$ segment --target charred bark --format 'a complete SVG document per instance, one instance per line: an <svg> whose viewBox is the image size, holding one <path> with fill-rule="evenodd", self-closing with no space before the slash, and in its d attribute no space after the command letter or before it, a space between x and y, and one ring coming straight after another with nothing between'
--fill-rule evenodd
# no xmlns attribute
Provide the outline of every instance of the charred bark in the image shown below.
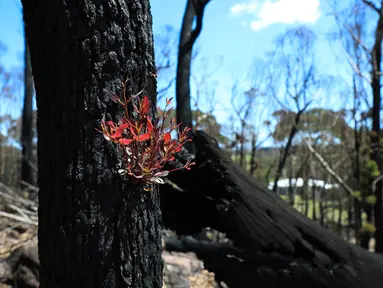
<svg viewBox="0 0 383 288"><path fill-rule="evenodd" d="M379 288L383 279L383 258L347 242L337 235L305 217L272 192L267 190L242 168L235 164L220 150L216 141L202 132L197 132L194 141L196 148L196 166L186 173L179 171L170 176L169 180L177 185L164 185L161 195L161 203L165 225L182 234L194 234L204 227L210 227L226 234L234 247L225 246L216 253L211 252L218 246L202 247L204 243L192 244L194 251L203 259L207 269L215 273L216 279L224 282L230 287L254 287L255 283L260 287L321 287L357 288L362 287ZM186 152L179 160L183 162L188 157Z"/></svg>
<svg viewBox="0 0 383 288"><path fill-rule="evenodd" d="M371 85L373 97L372 118L372 128L373 134L371 138L372 151L371 159L377 163L380 173L382 168L380 151L381 147L380 140L380 128L381 92L381 79L380 81L382 70L382 52L383 30L383 1L380 1L380 7L376 6L373 2L366 0L361 0L369 7L377 12L379 16L375 30L374 41L374 45L371 54ZM383 186L381 181L377 182L376 195L376 203L374 208L376 233L375 234L376 245L375 250L380 253L383 252L383 200L382 192Z"/></svg>
<svg viewBox="0 0 383 288"><path fill-rule="evenodd" d="M373 94L373 99L372 118L373 125L372 129L374 133L372 140L373 149L372 158L377 164L381 174L382 168L381 157L380 152L381 148L380 139L380 129L381 91L381 80L380 82L381 74L382 51L383 29L383 0L379 19L375 33L375 44L372 52L373 62L373 75L371 83ZM376 240L376 252L383 253L383 207L382 190L383 186L381 180L377 183L375 211L375 220L376 232L375 236Z"/></svg>
<svg viewBox="0 0 383 288"><path fill-rule="evenodd" d="M24 61L25 65L24 72L24 99L22 117L22 131L21 135L22 155L22 171L21 180L33 185L34 185L33 172L32 166L33 156L33 106L32 108L34 89L32 71L31 63L30 58L30 54L26 36L25 37L25 50Z"/></svg>
<svg viewBox="0 0 383 288"><path fill-rule="evenodd" d="M250 167L250 174L253 175L254 175L255 171L257 167L256 158L256 148L257 150L256 142L257 140L255 132L252 132L251 149Z"/></svg>
<svg viewBox="0 0 383 288"><path fill-rule="evenodd" d="M118 156L113 145L103 139L102 135L95 130L99 125L103 114L116 116L122 111L102 93L104 88L119 92L122 82L129 77L128 94L136 93L142 89L149 98L155 112L156 82L149 74L155 71L151 14L149 0L83 1L30 1L24 0L23 4L26 27L30 50L37 97L38 116L37 125L38 132L39 208L39 257L41 266L40 287L162 287L161 233L161 217L157 187L149 194L140 187L122 180L117 171Z"/></svg>
<svg viewBox="0 0 383 288"><path fill-rule="evenodd" d="M192 55L193 46L199 35L201 33L203 21L203 17L206 5L211 1L209 0L188 0L187 3L183 19L180 37L179 45L176 80L176 97L177 107L176 112L177 122L182 124L180 125L181 129L193 127L192 122L192 113L190 99L190 79ZM192 144L186 143L185 147L190 151L192 151ZM196 18L196 26L193 30L193 23Z"/></svg>

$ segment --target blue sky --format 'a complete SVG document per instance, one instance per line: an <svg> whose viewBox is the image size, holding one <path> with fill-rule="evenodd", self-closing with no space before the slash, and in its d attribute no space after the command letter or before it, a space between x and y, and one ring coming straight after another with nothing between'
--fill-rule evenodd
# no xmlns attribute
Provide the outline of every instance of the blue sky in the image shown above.
<svg viewBox="0 0 383 288"><path fill-rule="evenodd" d="M227 122L230 115L227 111L231 110L230 97L230 90L235 80L242 81L243 89L248 88L252 80L249 75L254 59L264 59L267 52L273 50L275 46L273 39L288 29L301 24L306 25L317 33L318 40L315 48L317 52L315 60L319 70L331 75L345 74L349 69L348 64L336 62L334 49L326 39L326 34L335 24L334 20L326 15L330 10L327 0L211 0L206 9L203 30L197 43L199 53L193 68L193 75L199 80L204 74L203 59L207 59L207 71L212 71L221 63L218 69L207 81L211 88L212 82L217 86L215 97L216 102L215 113L220 123ZM23 67L23 35L21 5L17 0L1 0L0 5L0 40L8 47L8 52L0 60L9 69ZM180 28L186 0L151 0L153 19L153 29L155 35L163 34L167 25L171 25L177 32ZM342 103L335 97L323 99L315 105L335 108ZM174 70L170 69L167 73L159 76L159 87L166 85L167 81L173 77ZM260 126L263 118L258 114L254 112L254 121ZM176 53L177 35L175 34L175 44L172 50ZM174 86L169 92L169 97L174 95ZM192 95L196 93L195 85L192 85ZM200 108L207 109L207 102ZM260 134L267 133L261 129ZM218 61L222 56L222 62Z"/></svg>

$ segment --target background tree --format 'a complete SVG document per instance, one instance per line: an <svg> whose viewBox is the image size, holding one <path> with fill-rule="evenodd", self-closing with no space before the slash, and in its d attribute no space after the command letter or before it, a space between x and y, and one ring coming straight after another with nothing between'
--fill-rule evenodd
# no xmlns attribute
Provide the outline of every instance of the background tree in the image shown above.
<svg viewBox="0 0 383 288"><path fill-rule="evenodd" d="M375 37L373 47L371 51L371 87L373 95L372 120L372 132L373 132L371 141L372 151L371 159L376 163L380 176L382 166L380 153L381 147L380 121L381 99L381 83L382 51L383 29L383 1L381 1L379 6L373 4L371 1L363 0L363 2L374 10L379 16L375 30ZM383 187L382 182L378 182L378 185L376 191L375 218L375 223L376 231L375 235L376 245L376 252L383 253L383 202L382 189Z"/></svg>
<svg viewBox="0 0 383 288"><path fill-rule="evenodd" d="M383 1L378 1L357 0L350 7L348 15L353 17L346 17L335 9L334 13L340 27L345 33L341 33L344 39L352 40L353 45L353 49L346 50L346 55L349 62L355 73L359 79L354 83L356 93L362 91L363 84L359 83L361 78L368 84L371 94L361 94L359 97L363 99L369 111L365 111L371 120L372 125L367 125L369 132L370 142L370 159L376 164L371 163L369 164L375 166L373 174L379 176L381 173L381 165L380 122L381 96L381 73L383 29L383 18L382 13L383 5ZM377 251L383 252L383 220L382 183L378 181L378 185L375 193L376 201L374 206L364 207L369 223L374 222L376 231L375 236ZM374 25L370 32L373 36L370 42L368 30L366 31L370 26L365 25L364 17L372 17ZM366 238L363 242L367 243L370 240ZM370 99L365 95L371 95Z"/></svg>
<svg viewBox="0 0 383 288"><path fill-rule="evenodd" d="M313 57L313 44L315 40L315 36L312 31L302 26L301 28L289 30L284 36L278 39L279 49L275 52L281 55L276 54L276 58L280 61L277 65L281 65L284 71L282 72L285 78L285 88L279 91L286 96L284 103L290 104L292 101L297 111L295 112L290 131L285 147L282 149L274 182L273 191L277 193L277 184L283 169L291 147L294 137L298 130L298 127L302 113L307 109L311 102L310 95L316 82L316 72ZM277 95L275 97L281 105L287 108L279 99Z"/></svg>
<svg viewBox="0 0 383 288"><path fill-rule="evenodd" d="M32 108L33 103L34 87L33 82L32 69L31 65L29 48L28 47L26 35L25 36L25 53L24 60L25 64L24 73L24 99L22 117L22 131L21 135L22 155L22 171L21 180L33 185L35 181L33 175L33 106Z"/></svg>
<svg viewBox="0 0 383 288"><path fill-rule="evenodd" d="M192 53L193 46L198 37L201 32L203 24L203 18L206 5L211 1L209 0L188 0L183 18L182 26L180 34L176 80L176 90L177 112L177 122L182 122L181 129L188 127L193 127L192 122L192 113L190 97L190 77ZM187 148L192 150L192 145L188 145ZM193 22L196 21L196 25L193 30Z"/></svg>

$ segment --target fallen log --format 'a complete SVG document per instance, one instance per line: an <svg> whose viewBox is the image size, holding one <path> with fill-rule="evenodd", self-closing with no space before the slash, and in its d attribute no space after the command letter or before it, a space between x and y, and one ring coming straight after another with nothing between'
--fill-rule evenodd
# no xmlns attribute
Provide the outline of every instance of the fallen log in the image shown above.
<svg viewBox="0 0 383 288"><path fill-rule="evenodd" d="M383 258L346 241L334 233L305 217L272 192L268 190L243 169L230 161L228 156L219 148L216 141L203 132L197 132L193 140L196 150L196 165L189 171L179 171L169 174L169 184L161 186L161 203L164 225L180 234L197 234L203 227L210 227L226 234L232 243L233 247L222 246L204 241L196 242L184 241L176 245L172 243L169 247L193 251L203 260L206 268L215 274L217 280L225 282L229 287L266 287L325 288L329 287L344 288L381 288L383 281ZM187 160L190 155L184 151L172 165L176 167Z"/></svg>

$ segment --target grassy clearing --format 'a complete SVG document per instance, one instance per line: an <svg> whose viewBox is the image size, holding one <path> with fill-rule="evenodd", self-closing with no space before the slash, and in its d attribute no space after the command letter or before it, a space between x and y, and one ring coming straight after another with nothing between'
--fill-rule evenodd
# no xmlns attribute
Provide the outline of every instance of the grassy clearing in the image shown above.
<svg viewBox="0 0 383 288"><path fill-rule="evenodd" d="M344 208L340 216L339 202L327 201L323 204L326 208L325 213L325 222L338 222L341 216L342 225L348 223L348 211ZM303 214L305 214L305 201L300 195L295 195L294 208ZM313 219L314 211L314 202L311 198L308 201L307 213L308 211L307 216L311 219ZM315 204L316 210L316 218L318 219L320 215L320 204L317 200ZM289 199L287 195L281 195L280 197L286 201Z"/></svg>

